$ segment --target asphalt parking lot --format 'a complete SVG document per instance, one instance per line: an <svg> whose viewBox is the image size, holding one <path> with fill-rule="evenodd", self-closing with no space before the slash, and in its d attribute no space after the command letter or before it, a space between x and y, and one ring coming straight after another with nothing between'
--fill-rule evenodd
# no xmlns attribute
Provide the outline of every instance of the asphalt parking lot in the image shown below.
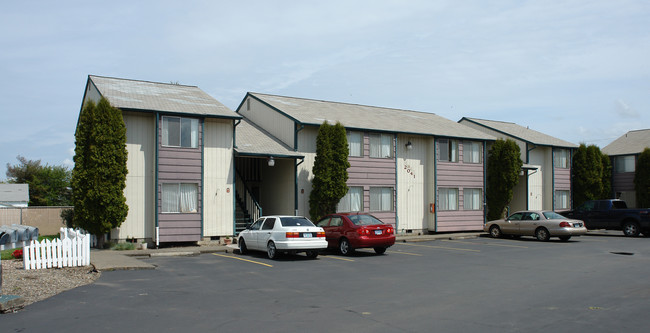
<svg viewBox="0 0 650 333"><path fill-rule="evenodd" d="M146 260L158 267L154 270L104 272L96 283L72 290L35 304L19 312L0 316L3 330L24 332L92 330L101 332L132 330L202 332L206 331L273 332L493 332L566 332L571 331L610 332L615 331L646 332L645 312L650 306L650 238L627 238L617 234L606 236L584 236L565 241L538 242L532 238L510 239L494 239L483 237L473 239L399 243L389 249L385 255L375 255L372 250L363 250L348 258L329 251L312 261L303 255L285 256L276 261L267 259L265 254L212 253L189 257L159 257Z"/></svg>

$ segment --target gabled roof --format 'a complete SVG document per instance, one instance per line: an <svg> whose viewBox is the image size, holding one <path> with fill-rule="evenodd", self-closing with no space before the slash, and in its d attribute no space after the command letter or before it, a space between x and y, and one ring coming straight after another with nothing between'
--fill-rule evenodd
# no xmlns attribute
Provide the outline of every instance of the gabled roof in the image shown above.
<svg viewBox="0 0 650 333"><path fill-rule="evenodd" d="M630 131L612 142L601 150L602 152L610 156L623 155L629 155L640 154L646 147L650 148L650 129L644 129L642 130L636 130Z"/></svg>
<svg viewBox="0 0 650 333"><path fill-rule="evenodd" d="M281 96L249 92L246 97L251 96L297 122L301 124L319 126L326 120L332 124L338 121L347 129L380 131L384 132L426 135L483 140L495 140L495 137L442 117L432 113L361 105Z"/></svg>
<svg viewBox="0 0 650 333"><path fill-rule="evenodd" d="M301 154L296 152L288 146L260 127L256 125L244 117L236 127L235 150L239 155L250 156L270 156L277 157L304 158Z"/></svg>
<svg viewBox="0 0 650 333"><path fill-rule="evenodd" d="M473 118L463 117L459 122L464 120L495 131L531 144L542 146L548 146L570 148L578 148L579 146L570 142L559 139L531 129L527 127L525 127L509 122L496 121Z"/></svg>
<svg viewBox="0 0 650 333"><path fill-rule="evenodd" d="M88 85L94 85L102 96L108 99L112 106L125 110L152 112L156 111L183 114L200 115L209 117L230 118L240 118L240 116L197 87L175 84L171 84L134 80L88 75Z"/></svg>
<svg viewBox="0 0 650 333"><path fill-rule="evenodd" d="M29 184L0 184L0 203L15 202L29 202Z"/></svg>

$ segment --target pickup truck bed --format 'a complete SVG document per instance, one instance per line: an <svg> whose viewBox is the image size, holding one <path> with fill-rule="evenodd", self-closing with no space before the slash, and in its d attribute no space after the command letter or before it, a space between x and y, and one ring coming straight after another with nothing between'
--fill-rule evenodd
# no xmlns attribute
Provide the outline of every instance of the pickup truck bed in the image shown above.
<svg viewBox="0 0 650 333"><path fill-rule="evenodd" d="M587 229L597 229L620 230L627 236L638 236L640 232L646 236L650 236L650 209L629 209L624 201L614 199L596 200L588 201L575 210L558 212L568 218L583 220Z"/></svg>

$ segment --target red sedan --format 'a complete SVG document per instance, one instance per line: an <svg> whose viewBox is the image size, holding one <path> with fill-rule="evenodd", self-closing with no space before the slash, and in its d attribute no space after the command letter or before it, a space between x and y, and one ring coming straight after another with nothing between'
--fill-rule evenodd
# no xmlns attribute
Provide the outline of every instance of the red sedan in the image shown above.
<svg viewBox="0 0 650 333"><path fill-rule="evenodd" d="M324 229L329 248L338 248L341 254L346 255L352 254L356 248L373 248L377 254L383 254L388 247L392 246L395 242L395 233L392 225L386 224L370 214L362 213L339 213L328 215L318 221L316 225Z"/></svg>

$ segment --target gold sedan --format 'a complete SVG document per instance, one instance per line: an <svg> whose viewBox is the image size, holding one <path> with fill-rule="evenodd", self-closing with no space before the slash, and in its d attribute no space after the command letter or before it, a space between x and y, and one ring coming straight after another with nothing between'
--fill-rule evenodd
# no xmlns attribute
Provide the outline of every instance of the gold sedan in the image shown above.
<svg viewBox="0 0 650 333"><path fill-rule="evenodd" d="M565 241L569 240L573 236L578 236L586 234L587 230L583 221L579 220L570 219L552 211L518 211L505 219L490 221L484 225L484 231L489 232L490 236L494 238L498 238L504 235L521 236L533 236L542 241L547 241L551 237L559 237L560 240Z"/></svg>

